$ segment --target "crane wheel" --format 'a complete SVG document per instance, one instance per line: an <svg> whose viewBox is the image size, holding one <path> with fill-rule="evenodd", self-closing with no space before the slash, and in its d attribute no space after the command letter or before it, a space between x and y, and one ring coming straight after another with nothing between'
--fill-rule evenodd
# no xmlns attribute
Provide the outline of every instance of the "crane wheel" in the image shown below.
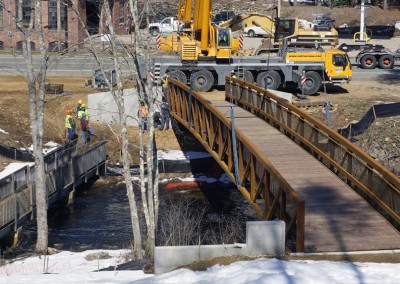
<svg viewBox="0 0 400 284"><path fill-rule="evenodd" d="M322 84L322 80L320 75L317 72L313 71L307 71L305 75L306 77L306 81L304 85L302 86L304 94L307 95L313 95L317 93L320 88Z"/></svg>
<svg viewBox="0 0 400 284"><path fill-rule="evenodd" d="M374 69L376 66L377 61L375 57L376 56L370 55L364 55L360 60L361 65L363 69Z"/></svg>
<svg viewBox="0 0 400 284"><path fill-rule="evenodd" d="M379 65L381 69L392 69L394 65L394 60L393 56L389 55L384 55L379 58Z"/></svg>
<svg viewBox="0 0 400 284"><path fill-rule="evenodd" d="M180 70L176 70L169 72L169 75L170 77L175 79L182 83L187 84L187 78L184 72Z"/></svg>
<svg viewBox="0 0 400 284"><path fill-rule="evenodd" d="M214 78L212 73L210 71L206 70L201 70L194 73L192 79L193 88L197 91L202 92L206 92L210 90L214 82Z"/></svg>
<svg viewBox="0 0 400 284"><path fill-rule="evenodd" d="M269 71L262 72L258 74L257 79L257 85L258 85L266 89L269 89L274 90L278 89L281 84L281 79L280 75L277 71L273 70L269 70Z"/></svg>
<svg viewBox="0 0 400 284"><path fill-rule="evenodd" d="M245 81L253 84L254 82L254 76L252 72L248 70L245 70L244 73L244 79Z"/></svg>

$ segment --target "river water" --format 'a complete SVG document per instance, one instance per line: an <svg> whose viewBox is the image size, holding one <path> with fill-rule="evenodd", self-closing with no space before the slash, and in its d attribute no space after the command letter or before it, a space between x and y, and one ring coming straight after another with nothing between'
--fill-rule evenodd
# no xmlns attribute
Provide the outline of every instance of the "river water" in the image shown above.
<svg viewBox="0 0 400 284"><path fill-rule="evenodd" d="M75 199L71 205L51 209L48 214L49 226L49 246L72 251L82 251L90 249L129 249L132 242L132 233L128 201L124 183L111 183L97 182L92 185L78 189ZM232 186L224 186L220 184L207 185L201 188L192 188L180 190L165 190L164 185L160 184L160 214L168 205L167 199L175 202L192 199L194 203L206 204L204 223L211 223L223 217L233 218L245 232L245 221L259 220L254 211L238 190ZM36 229L35 222L31 222L24 226L22 237L18 246L10 250L3 252L4 258L13 257L33 250L36 240ZM238 241L245 242L244 238Z"/></svg>

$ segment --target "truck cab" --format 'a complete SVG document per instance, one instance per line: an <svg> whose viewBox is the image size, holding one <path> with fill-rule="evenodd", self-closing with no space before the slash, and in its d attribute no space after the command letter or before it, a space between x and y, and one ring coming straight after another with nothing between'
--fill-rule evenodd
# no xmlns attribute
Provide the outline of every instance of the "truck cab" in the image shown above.
<svg viewBox="0 0 400 284"><path fill-rule="evenodd" d="M235 15L235 13L231 10L222 10L213 17L212 22L217 25L230 19L234 17Z"/></svg>
<svg viewBox="0 0 400 284"><path fill-rule="evenodd" d="M149 23L149 28L150 34L154 36L160 33L170 33L179 31L181 24L176 18L177 17L168 17L164 19L160 22Z"/></svg>

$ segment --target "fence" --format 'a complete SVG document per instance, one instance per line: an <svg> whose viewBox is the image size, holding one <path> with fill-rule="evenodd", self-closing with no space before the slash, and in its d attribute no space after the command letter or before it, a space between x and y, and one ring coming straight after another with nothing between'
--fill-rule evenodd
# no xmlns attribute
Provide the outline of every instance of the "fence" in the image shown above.
<svg viewBox="0 0 400 284"><path fill-rule="evenodd" d="M76 187L88 179L96 175L105 175L106 141L99 142L93 145L84 153L78 154L76 140L60 147L56 150L44 156L45 167L45 181L48 199L48 206L50 206L55 202L64 198ZM35 198L35 169L33 163L27 163L15 168L13 172L0 177L0 240L11 233L16 231L26 220L33 217L36 205Z"/></svg>

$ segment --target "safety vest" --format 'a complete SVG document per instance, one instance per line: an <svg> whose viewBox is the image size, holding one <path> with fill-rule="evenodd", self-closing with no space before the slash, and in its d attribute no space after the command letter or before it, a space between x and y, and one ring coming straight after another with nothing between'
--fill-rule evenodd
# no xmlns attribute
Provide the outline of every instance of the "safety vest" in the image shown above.
<svg viewBox="0 0 400 284"><path fill-rule="evenodd" d="M82 114L85 112L83 110L79 110L77 114L78 119L81 119L82 118Z"/></svg>
<svg viewBox="0 0 400 284"><path fill-rule="evenodd" d="M146 106L141 106L141 117L143 118L147 117L147 113Z"/></svg>
<svg viewBox="0 0 400 284"><path fill-rule="evenodd" d="M168 76L167 76L164 81L163 84L163 86L162 87L166 89L167 87L168 89Z"/></svg>
<svg viewBox="0 0 400 284"><path fill-rule="evenodd" d="M67 114L69 115L66 115L65 122L65 128L75 128L75 122L71 115Z"/></svg>
<svg viewBox="0 0 400 284"><path fill-rule="evenodd" d="M87 109L86 108L84 112L86 115L86 119L89 123L89 114Z"/></svg>

